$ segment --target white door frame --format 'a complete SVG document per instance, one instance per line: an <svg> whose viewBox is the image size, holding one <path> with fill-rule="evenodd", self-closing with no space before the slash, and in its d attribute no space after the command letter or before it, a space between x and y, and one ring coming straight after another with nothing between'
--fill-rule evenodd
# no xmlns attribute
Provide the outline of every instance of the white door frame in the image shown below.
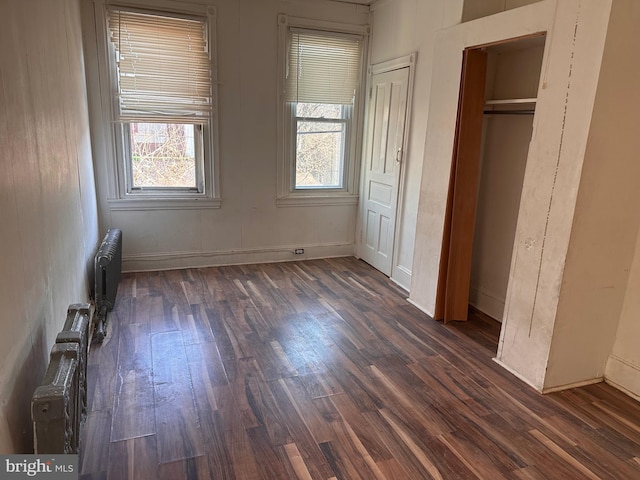
<svg viewBox="0 0 640 480"><path fill-rule="evenodd" d="M395 215L394 238L392 250L391 279L402 287L408 288L395 280L395 270L398 263L397 239L403 207L405 170L404 166L407 156L412 106L415 71L415 65L417 58L417 51L406 55L368 66L366 91L367 93L366 108L364 117L366 121L364 133L362 137L363 145L361 159L361 164L366 161L366 150L364 146L369 140L369 113L370 106L369 97L372 87L372 77L377 74L384 73L408 67L409 71L407 90L407 106L405 114L404 132L402 148L402 158L398 180L398 196ZM361 210L360 205L358 209L356 255L359 259L363 246L363 218L361 218ZM365 197L365 181L366 169L361 167L360 182L360 203Z"/></svg>

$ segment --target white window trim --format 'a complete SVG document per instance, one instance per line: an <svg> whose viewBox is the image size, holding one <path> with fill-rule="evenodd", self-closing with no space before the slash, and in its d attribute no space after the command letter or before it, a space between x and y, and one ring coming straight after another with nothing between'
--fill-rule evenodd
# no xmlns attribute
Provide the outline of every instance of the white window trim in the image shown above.
<svg viewBox="0 0 640 480"><path fill-rule="evenodd" d="M104 126L108 131L105 154L108 164L108 194L107 203L111 210L154 210L220 208L222 203L220 195L219 170L218 114L216 25L217 7L180 2L172 0L125 0L121 1L95 0L95 23L98 46L98 57L101 91L102 121ZM209 125L203 128L203 163L202 172L204 183L203 193L182 191L168 192L153 191L127 192L126 178L127 172L124 160L122 126L114 121L116 107L112 93L114 74L109 56L108 35L106 24L107 10L110 6L145 9L154 12L179 15L184 14L207 18L209 48L212 59L211 78L214 107L209 120Z"/></svg>
<svg viewBox="0 0 640 480"><path fill-rule="evenodd" d="M366 72L365 66L368 53L368 38L371 27L364 25L355 25L295 17L279 14L278 19L278 59L277 70L278 74L277 89L277 188L276 205L280 207L299 206L352 205L358 204L358 185L361 146L362 140L362 126ZM348 149L345 153L345 168L344 183L343 188L293 189L295 161L289 156L292 151L291 142L296 141L292 136L291 122L292 118L290 109L284 100L286 61L286 44L289 27L305 28L339 33L356 34L362 36L363 63L361 67L360 85L353 107L348 143Z"/></svg>

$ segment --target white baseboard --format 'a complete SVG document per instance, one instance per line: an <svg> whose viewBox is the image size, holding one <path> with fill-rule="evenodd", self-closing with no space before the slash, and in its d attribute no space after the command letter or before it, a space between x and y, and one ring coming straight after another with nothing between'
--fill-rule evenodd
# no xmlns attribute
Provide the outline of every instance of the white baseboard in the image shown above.
<svg viewBox="0 0 640 480"><path fill-rule="evenodd" d="M354 243L347 244L337 243L335 244L284 246L250 249L237 249L225 251L197 252L172 252L145 254L123 255L122 272L133 272L166 270L242 264L283 262L347 256L354 256ZM294 254L295 248L303 248L306 253L298 255Z"/></svg>
<svg viewBox="0 0 640 480"><path fill-rule="evenodd" d="M605 372L605 381L609 384L636 399L640 401L640 366L634 364L616 355L611 355L608 360Z"/></svg>
<svg viewBox="0 0 640 480"><path fill-rule="evenodd" d="M634 399L640 402L640 394L636 393L613 381L611 379L605 378L604 382L613 387Z"/></svg>
<svg viewBox="0 0 640 480"><path fill-rule="evenodd" d="M473 287L470 288L470 297L469 302L472 306L500 322L502 322L505 304L505 299L481 289Z"/></svg>
<svg viewBox="0 0 640 480"><path fill-rule="evenodd" d="M432 318L433 318L433 312L431 312L426 308L420 305L411 299L409 298L407 298L407 302L414 306L424 313L428 315Z"/></svg>
<svg viewBox="0 0 640 480"><path fill-rule="evenodd" d="M594 378L566 384L549 387L543 386L538 386L504 363L496 357L493 361L525 383L533 388L540 393L545 394L585 386L602 382L605 379L602 377Z"/></svg>
<svg viewBox="0 0 640 480"><path fill-rule="evenodd" d="M410 291L411 279L412 271L406 267L400 265L396 265L393 269L391 280L408 292Z"/></svg>
<svg viewBox="0 0 640 480"><path fill-rule="evenodd" d="M550 387L545 387L542 389L542 393L546 394L570 389L574 388L583 387L589 385L600 383L604 381L604 377L596 377L596 378L584 380L556 386Z"/></svg>
<svg viewBox="0 0 640 480"><path fill-rule="evenodd" d="M533 388L538 392L542 392L542 389L534 384L529 380L513 369L504 363L495 356L492 360L506 370L523 382Z"/></svg>

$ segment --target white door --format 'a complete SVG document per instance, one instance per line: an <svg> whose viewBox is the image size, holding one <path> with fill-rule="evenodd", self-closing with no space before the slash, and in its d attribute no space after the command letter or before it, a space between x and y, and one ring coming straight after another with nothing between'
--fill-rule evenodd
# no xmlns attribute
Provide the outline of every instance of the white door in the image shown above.
<svg viewBox="0 0 640 480"><path fill-rule="evenodd" d="M390 277L392 270L400 173L402 164L409 77L409 67L399 69L373 75L371 82L365 150L363 159L364 177L364 187L361 193L360 222L360 258Z"/></svg>

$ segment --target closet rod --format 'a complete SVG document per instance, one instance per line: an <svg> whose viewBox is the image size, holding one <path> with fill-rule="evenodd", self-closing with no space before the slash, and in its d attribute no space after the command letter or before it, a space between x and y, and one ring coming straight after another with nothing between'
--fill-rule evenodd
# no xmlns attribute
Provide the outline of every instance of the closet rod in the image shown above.
<svg viewBox="0 0 640 480"><path fill-rule="evenodd" d="M533 115L535 112L535 110L485 110L484 109L483 114L488 115Z"/></svg>

